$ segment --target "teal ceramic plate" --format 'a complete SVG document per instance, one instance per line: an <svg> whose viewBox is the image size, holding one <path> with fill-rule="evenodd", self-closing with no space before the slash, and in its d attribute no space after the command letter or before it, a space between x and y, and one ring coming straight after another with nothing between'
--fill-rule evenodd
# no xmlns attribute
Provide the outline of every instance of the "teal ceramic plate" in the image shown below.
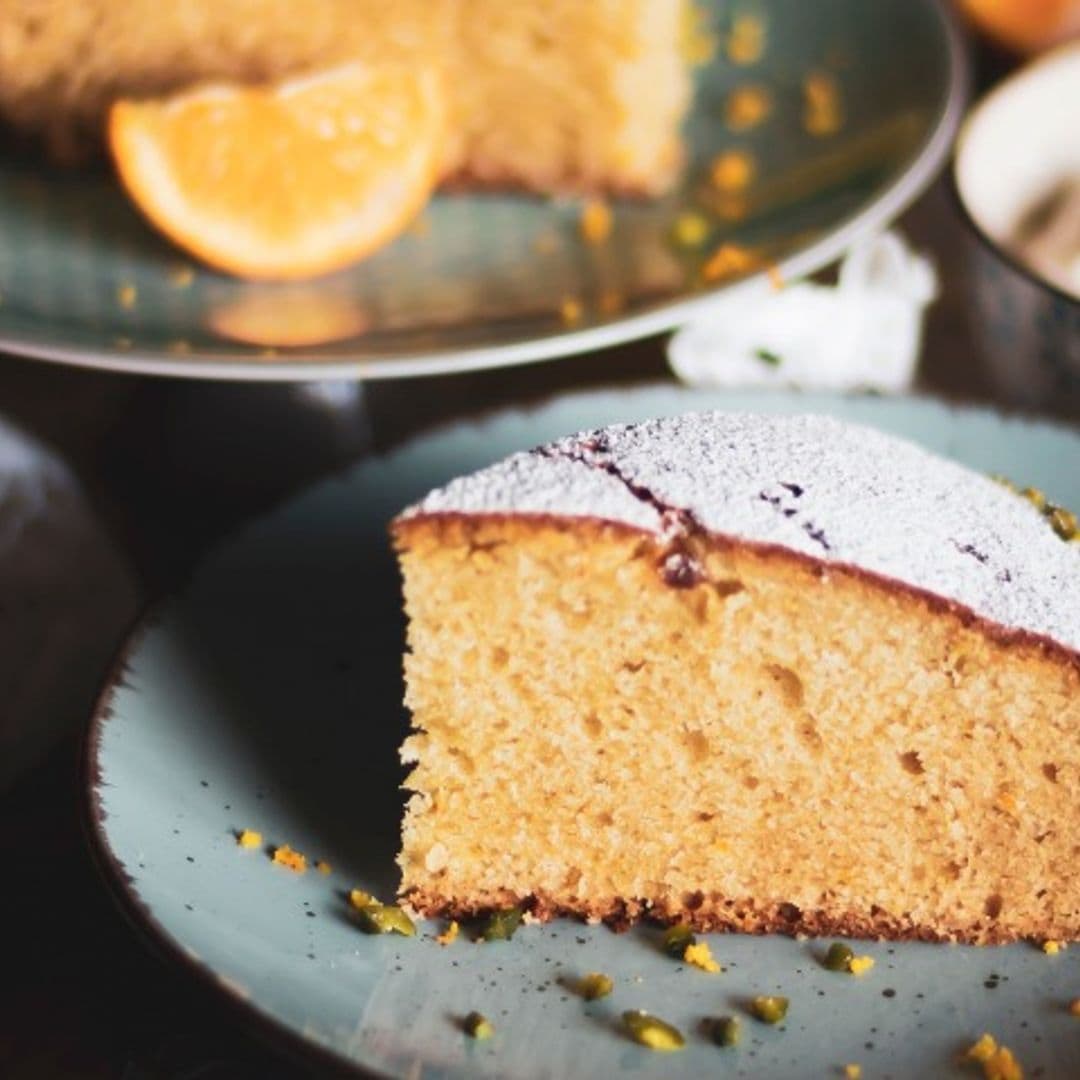
<svg viewBox="0 0 1080 1080"><path fill-rule="evenodd" d="M578 236L579 205L499 194L438 196L417 228L367 261L336 275L296 286L255 285L193 268L142 222L108 174L43 172L39 161L0 156L0 348L40 358L112 369L179 376L269 379L398 377L512 364L589 350L672 328L685 321L716 284L702 282L702 263L721 242L744 246L779 268L788 280L817 270L843 253L855 238L890 221L925 187L945 158L963 105L965 80L963 52L938 0L813 0L712 0L702 3L722 44L737 12L754 11L766 27L765 52L754 65L733 65L723 49L699 71L695 104L687 125L690 161L680 190L658 203L621 202L609 242L589 247ZM753 154L759 174L744 196L720 200L708 181L708 164L724 148ZM816 135L806 131L804 81L815 72L836 87L838 131ZM748 131L732 132L724 114L733 90L762 87L772 105L768 117ZM714 231L698 252L677 250L670 237L678 213L707 204ZM281 346L280 322L321 332L324 343L292 348ZM560 313L567 298L581 305L581 320L568 327Z"/></svg>
<svg viewBox="0 0 1080 1080"><path fill-rule="evenodd" d="M509 944L435 943L441 925L422 924L419 938L365 937L345 918L345 891L355 885L389 899L396 888L395 854L403 802L396 751L406 729L400 673L403 631L396 571L385 533L390 517L433 485L513 451L586 426L708 407L772 411L824 411L906 435L971 465L1036 483L1064 505L1080 506L1080 437L1067 431L921 401L754 394L725 396L664 388L568 397L531 413L513 413L428 436L325 483L229 542L133 637L106 691L90 730L87 776L92 836L108 879L139 927L247 1016L317 1057L400 1077L562 1077L831 1076L845 1063L862 1063L866 1078L965 1075L953 1060L981 1032L990 1031L1015 1050L1030 1075L1080 1076L1080 1024L1065 1008L1080 992L1080 946L1051 958L1030 945L996 948L869 944L877 966L861 979L827 972L819 965L820 944L778 938L710 935L712 950L728 969L721 976L683 969L658 950L656 931L638 928L624 935L567 921L522 929ZM745 1021L743 1045L723 1052L699 1036L701 1017L731 1011L755 993L782 993L792 1000L789 1020L776 1030ZM622 1038L613 1022L622 1009L652 1009L685 1029L689 1046L678 1055L654 1054ZM245 827L330 864L333 872L297 875L271 862L264 850L240 850L234 832ZM617 981L612 997L587 1006L561 983L589 971L605 971ZM491 1042L471 1043L458 1028L462 1015L473 1008L488 1014L498 1030Z"/></svg>

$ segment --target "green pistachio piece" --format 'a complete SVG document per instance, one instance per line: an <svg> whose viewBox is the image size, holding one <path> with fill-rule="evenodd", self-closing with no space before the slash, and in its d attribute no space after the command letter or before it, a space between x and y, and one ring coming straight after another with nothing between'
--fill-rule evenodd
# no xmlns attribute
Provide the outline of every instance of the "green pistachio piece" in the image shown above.
<svg viewBox="0 0 1080 1080"><path fill-rule="evenodd" d="M788 1011L789 999L785 997L768 995L754 997L750 1004L750 1010L755 1017L765 1023L776 1024L785 1018Z"/></svg>
<svg viewBox="0 0 1080 1080"><path fill-rule="evenodd" d="M481 931L480 937L487 942L510 940L522 922L522 911L517 907L494 911L486 921Z"/></svg>
<svg viewBox="0 0 1080 1080"><path fill-rule="evenodd" d="M640 1010L632 1010L622 1013L623 1020L631 1037L640 1044L656 1051L673 1051L681 1049L685 1044L684 1036L676 1028L657 1017Z"/></svg>
<svg viewBox="0 0 1080 1080"><path fill-rule="evenodd" d="M696 943L696 939L689 926L682 924L677 924L670 927L665 931L662 941L662 947L667 954L678 959L682 959L688 946Z"/></svg>
<svg viewBox="0 0 1080 1080"><path fill-rule="evenodd" d="M413 922L401 909L395 906L372 902L357 909L356 919L361 929L370 934L396 933L408 937L414 936L416 932Z"/></svg>

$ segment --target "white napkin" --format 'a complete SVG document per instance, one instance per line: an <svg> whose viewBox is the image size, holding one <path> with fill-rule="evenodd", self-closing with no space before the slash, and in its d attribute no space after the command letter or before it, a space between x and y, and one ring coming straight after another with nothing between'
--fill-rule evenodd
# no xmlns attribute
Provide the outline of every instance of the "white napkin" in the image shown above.
<svg viewBox="0 0 1080 1080"><path fill-rule="evenodd" d="M719 296L704 314L671 337L668 348L669 363L678 377L691 385L719 387L776 385L833 390L867 389L899 393L910 386L917 368L925 307L937 296L938 282L932 262L912 252L897 233L887 233L857 243L842 262L836 287L799 282L777 290L764 282L757 290L741 290L729 297Z"/></svg>
<svg viewBox="0 0 1080 1080"><path fill-rule="evenodd" d="M33 763L68 726L86 721L96 692L121 637L135 616L137 601L133 574L94 514L75 476L54 453L0 418L0 788Z"/></svg>

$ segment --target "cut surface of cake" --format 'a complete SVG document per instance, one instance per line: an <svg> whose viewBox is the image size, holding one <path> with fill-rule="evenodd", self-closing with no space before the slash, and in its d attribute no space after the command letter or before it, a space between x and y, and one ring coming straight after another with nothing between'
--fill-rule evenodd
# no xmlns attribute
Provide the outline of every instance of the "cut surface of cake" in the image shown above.
<svg viewBox="0 0 1080 1080"><path fill-rule="evenodd" d="M402 896L421 913L462 916L521 903L542 919L562 912L623 925L644 916L714 929L990 942L1080 937L1080 545L1061 539L1036 507L994 481L895 437L828 418L707 413L587 432L509 459L433 492L391 526L402 569L408 626L407 699L415 728L402 749L412 768L401 855Z"/></svg>
<svg viewBox="0 0 1080 1080"><path fill-rule="evenodd" d="M516 185L542 191L597 190L657 195L673 182L681 157L678 129L689 99L689 78L683 58L685 0L403 0L390 4L377 0L192 0L172 5L143 0L90 0L76 5L55 0L10 0L0 6L0 117L21 133L46 140L58 157L75 157L101 144L106 111L115 99L162 95L207 81L266 82L352 60L442 69L450 98L451 126L443 169L447 182Z"/></svg>

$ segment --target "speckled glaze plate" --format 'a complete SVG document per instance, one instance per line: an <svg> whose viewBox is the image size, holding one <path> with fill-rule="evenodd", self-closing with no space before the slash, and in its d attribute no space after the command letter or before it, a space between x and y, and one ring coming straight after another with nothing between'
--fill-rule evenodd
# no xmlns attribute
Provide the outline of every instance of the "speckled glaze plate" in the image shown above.
<svg viewBox="0 0 1080 1080"><path fill-rule="evenodd" d="M422 924L419 938L366 937L347 921L345 894L354 885L389 899L397 886L394 858L403 803L396 749L406 730L400 673L403 629L396 568L385 536L388 519L429 488L508 453L584 427L708 407L777 412L822 411L898 433L979 468L1038 484L1064 505L1080 506L1080 436L1066 430L923 401L764 394L719 395L667 387L565 397L531 413L510 413L432 434L325 483L233 539L201 567L185 590L148 619L126 647L99 705L86 743L90 836L107 878L137 927L248 1019L318 1060L400 1077L563 1077L830 1076L846 1063L862 1063L865 1078L963 1075L955 1055L985 1030L1013 1047L1031 1076L1080 1077L1080 1022L1067 1014L1067 1001L1080 995L1080 946L1051 958L1030 945L993 948L869 944L877 966L862 979L828 972L819 964L820 943L712 934L711 949L728 969L720 976L685 969L658 951L656 931L642 927L623 935L566 921L522 929L509 944L435 943L438 924ZM745 1019L743 1045L723 1052L700 1036L702 1017L740 1011L748 995L780 992L792 1000L788 1022L771 1029ZM654 1054L627 1041L615 1024L622 1009L652 1009L684 1029L689 1044L679 1055ZM297 875L271 862L264 850L240 850L234 832L245 827L330 864L333 872ZM590 971L605 971L617 981L612 997L586 1006L562 982ZM473 1043L458 1028L464 1012L486 1012L498 1029L491 1042Z"/></svg>
<svg viewBox="0 0 1080 1080"><path fill-rule="evenodd" d="M620 203L609 242L589 247L578 235L578 204L509 195L440 195L432 201L420 224L374 257L336 275L294 286L245 283L193 267L144 223L107 172L46 172L39 160L0 153L0 349L60 362L173 376L276 380L398 377L506 365L567 355L670 329L684 322L711 292L738 282L702 282L702 263L720 242L748 247L791 280L829 264L863 233L884 226L920 193L945 159L963 107L966 83L964 53L938 0L825 0L701 0L721 44L737 12L754 12L766 26L765 51L755 64L733 65L723 49L697 72L695 103L686 127L690 160L679 189L663 201ZM759 175L744 195L719 201L708 183L708 165L720 150L738 148L753 154ZM826 75L837 89L839 128L826 136L806 131L804 81L812 72ZM733 131L724 114L732 92L750 87L764 90L772 107L767 117L750 130ZM679 251L671 242L672 225L681 210L705 206L715 226L700 252ZM311 344L286 348L281 323L307 327ZM581 319L568 326L559 313L567 297L581 305Z"/></svg>

